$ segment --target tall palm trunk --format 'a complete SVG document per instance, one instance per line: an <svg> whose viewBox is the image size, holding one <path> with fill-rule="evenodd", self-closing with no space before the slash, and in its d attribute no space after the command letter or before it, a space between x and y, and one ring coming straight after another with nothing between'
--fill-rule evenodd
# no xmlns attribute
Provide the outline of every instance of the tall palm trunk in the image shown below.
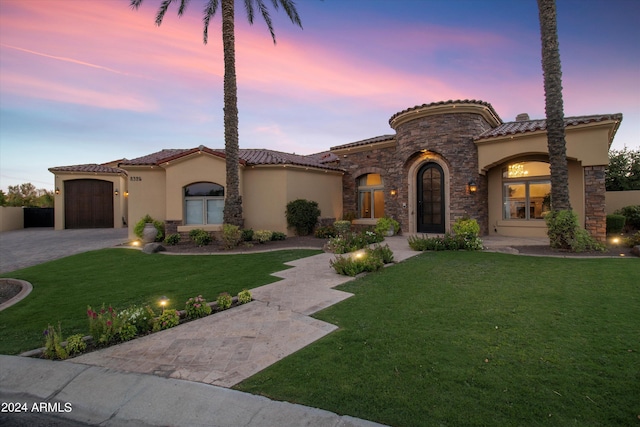
<svg viewBox="0 0 640 427"><path fill-rule="evenodd" d="M538 0L538 4L542 47L542 64L544 79L546 121L551 180L551 198L553 210L571 210L569 197L568 178L568 170L566 154L565 132L562 90L562 77L557 30L555 0Z"/></svg>
<svg viewBox="0 0 640 427"><path fill-rule="evenodd" d="M243 227L242 210L242 199L239 192L239 144L237 94L237 87L235 65L234 4L234 0L222 0L221 4L222 20L222 37L224 57L224 123L226 170L226 194L223 216L224 223Z"/></svg>

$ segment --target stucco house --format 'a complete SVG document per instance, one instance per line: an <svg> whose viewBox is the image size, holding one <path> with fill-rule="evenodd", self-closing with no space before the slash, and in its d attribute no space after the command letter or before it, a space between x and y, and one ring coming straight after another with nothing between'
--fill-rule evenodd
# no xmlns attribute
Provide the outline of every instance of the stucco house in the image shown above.
<svg viewBox="0 0 640 427"><path fill-rule="evenodd" d="M545 120L532 120L524 113L512 122L503 122L490 103L474 100L457 100L426 104L406 109L393 115L388 122L395 133L332 147L327 151L311 155L299 155L264 149L241 149L239 170L245 227L287 232L284 210L289 201L301 198L317 201L324 218L339 219L346 213L353 213L358 224L374 224L381 216L391 216L399 221L403 231L410 233L445 233L457 218L468 216L478 220L482 234L498 234L508 236L546 236L544 216L550 208L550 182ZM221 228L225 189L225 167L224 150L201 146L196 148L164 150L131 160L123 160L101 165L82 165L51 168L56 184L56 228L103 226L120 227L135 223L146 214L166 222L168 233L199 228L216 231ZM605 192L605 169L608 163L608 151L622 119L622 113L565 118L571 204L582 224L595 237L603 241L606 236Z"/></svg>

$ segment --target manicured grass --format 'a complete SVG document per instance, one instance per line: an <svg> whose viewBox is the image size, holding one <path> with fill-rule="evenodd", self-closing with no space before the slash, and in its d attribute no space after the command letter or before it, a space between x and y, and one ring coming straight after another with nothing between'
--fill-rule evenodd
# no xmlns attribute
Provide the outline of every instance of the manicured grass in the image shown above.
<svg viewBox="0 0 640 427"><path fill-rule="evenodd" d="M170 298L168 308L184 309L187 298L201 295L211 302L223 291L235 295L244 288L250 289L279 280L269 274L289 268L282 263L320 253L314 250L287 250L265 253L236 255L196 256L147 255L135 250L119 249L106 249L73 256L5 274L2 276L30 281L34 289L26 299L0 313L0 354L15 354L43 346L42 332L49 324L56 325L61 320L63 335L89 332L86 312L88 304L98 310L104 303L118 309L124 309L133 304L149 304L158 311L157 301L162 295Z"/></svg>
<svg viewBox="0 0 640 427"><path fill-rule="evenodd" d="M356 295L317 314L317 318L338 325L340 329L239 384L237 389L396 426L501 426L564 425L595 426L636 425L640 409L640 261L633 259L560 259L468 252L427 253L339 287Z"/></svg>

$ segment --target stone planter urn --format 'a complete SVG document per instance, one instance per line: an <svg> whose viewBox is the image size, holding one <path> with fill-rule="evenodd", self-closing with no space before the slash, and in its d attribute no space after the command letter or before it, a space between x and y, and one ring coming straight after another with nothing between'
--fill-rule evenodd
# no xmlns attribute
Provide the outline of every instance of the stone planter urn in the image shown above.
<svg viewBox="0 0 640 427"><path fill-rule="evenodd" d="M153 224L154 223L146 223L142 234L142 243L145 244L154 242L157 234L157 230Z"/></svg>

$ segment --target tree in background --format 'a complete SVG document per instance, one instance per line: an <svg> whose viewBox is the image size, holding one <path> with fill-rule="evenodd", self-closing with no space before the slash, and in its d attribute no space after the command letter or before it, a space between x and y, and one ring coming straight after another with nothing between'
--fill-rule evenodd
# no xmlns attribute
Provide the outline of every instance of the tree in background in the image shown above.
<svg viewBox="0 0 640 427"><path fill-rule="evenodd" d="M237 87L235 65L235 36L234 25L235 21L234 12L235 0L208 0L204 9L203 18L204 25L203 40L206 45L208 38L208 29L210 21L215 15L221 5L222 25L222 36L224 59L224 125L225 141L226 175L225 204L223 214L224 223L243 227L242 200L239 191L239 149ZM276 40L268 8L263 0L244 0L248 23L253 24L255 8L259 10L270 31L274 44ZM281 5L291 22L303 28L293 0L270 0L276 11ZM178 15L182 16L190 0L163 0L156 15L156 25L160 26L171 2L179 2ZM143 0L131 0L131 6L136 9L140 6Z"/></svg>
<svg viewBox="0 0 640 427"><path fill-rule="evenodd" d="M31 182L13 186L8 186L8 193L6 194L0 190L0 204L3 206L26 207L54 207L54 196L52 192L45 189L37 189Z"/></svg>
<svg viewBox="0 0 640 427"><path fill-rule="evenodd" d="M606 171L606 191L640 190L640 149L630 150L626 147L621 150L611 150L609 153L609 165Z"/></svg>

